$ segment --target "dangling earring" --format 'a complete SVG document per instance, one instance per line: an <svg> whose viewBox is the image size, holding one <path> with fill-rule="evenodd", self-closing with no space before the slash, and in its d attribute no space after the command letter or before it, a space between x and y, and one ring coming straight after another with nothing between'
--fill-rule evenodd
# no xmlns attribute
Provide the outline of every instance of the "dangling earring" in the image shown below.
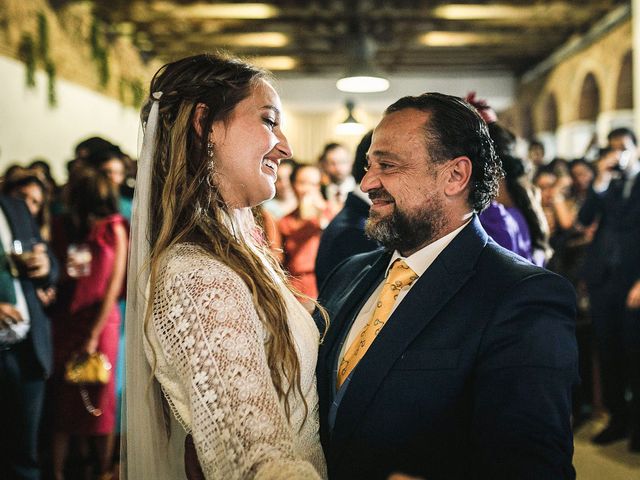
<svg viewBox="0 0 640 480"><path fill-rule="evenodd" d="M213 149L214 145L211 141L208 141L206 147L206 154L209 161L207 167L208 172L206 180L209 187L213 189L214 188L213 177L214 173L213 166L213 159L214 153Z"/></svg>
<svg viewBox="0 0 640 480"><path fill-rule="evenodd" d="M213 183L214 172L213 161L209 161L208 165L207 166L207 175L206 180L208 185L212 190L214 187L214 181ZM207 154L211 159L213 155L209 155L209 145L211 145L212 144L208 144L207 149Z"/></svg>

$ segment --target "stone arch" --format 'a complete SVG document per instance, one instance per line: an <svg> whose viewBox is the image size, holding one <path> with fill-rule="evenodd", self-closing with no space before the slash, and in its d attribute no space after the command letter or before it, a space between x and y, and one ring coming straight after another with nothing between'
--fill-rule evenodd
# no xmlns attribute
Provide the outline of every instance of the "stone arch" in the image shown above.
<svg viewBox="0 0 640 480"><path fill-rule="evenodd" d="M583 80L579 101L578 119L582 120L595 122L597 119L600 112L600 90L595 75L592 73L588 73Z"/></svg>
<svg viewBox="0 0 640 480"><path fill-rule="evenodd" d="M558 127L558 106L556 96L553 92L549 92L545 100L544 101L541 119L541 131L550 132L555 132Z"/></svg>
<svg viewBox="0 0 640 480"><path fill-rule="evenodd" d="M534 126L533 121L532 110L530 105L526 105L521 108L520 129L520 135L524 138L528 139L533 138L534 134Z"/></svg>
<svg viewBox="0 0 640 480"><path fill-rule="evenodd" d="M618 78L616 94L616 110L620 110L633 109L633 75L632 52L630 49L623 57Z"/></svg>

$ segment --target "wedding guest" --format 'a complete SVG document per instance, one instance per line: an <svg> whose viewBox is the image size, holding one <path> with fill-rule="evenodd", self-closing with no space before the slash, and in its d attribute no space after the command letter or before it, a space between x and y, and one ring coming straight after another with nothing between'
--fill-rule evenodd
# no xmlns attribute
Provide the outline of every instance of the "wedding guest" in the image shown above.
<svg viewBox="0 0 640 480"><path fill-rule="evenodd" d="M105 355L111 367L116 365L121 317L117 302L122 293L126 270L127 250L127 232L126 221L118 212L118 195L116 187L106 176L92 169L86 168L77 174L67 190L67 213L54 224L52 247L67 267L58 285L57 300L51 310L54 337L54 373L51 384L53 427L52 455L55 480L63 480L70 435L76 436L85 444L91 444L96 454L94 472L102 478L110 478L113 453L116 409L115 377L112 373L107 384L86 386L83 390L65 380L66 364L76 355L84 356L99 353ZM84 250L81 255L76 252L80 246Z"/></svg>
<svg viewBox="0 0 640 480"><path fill-rule="evenodd" d="M51 220L50 201L52 192L51 187L44 176L38 170L30 169L16 169L14 173L7 177L2 185L2 191L6 195L21 199L25 202L29 211L39 227L39 234L41 239L45 241L50 241L51 235ZM46 287L39 287L35 289L38 297L44 306L48 306L55 299L56 291L55 286L51 285Z"/></svg>
<svg viewBox="0 0 640 480"><path fill-rule="evenodd" d="M44 179L46 186L50 199L55 198L59 193L59 187L53 176L51 172L51 168L49 162L42 158L38 158L33 160L28 166L27 169L32 170L39 172L40 178Z"/></svg>
<svg viewBox="0 0 640 480"><path fill-rule="evenodd" d="M628 447L633 452L640 452L640 248L640 162L634 133L627 129L616 129L609 133L610 146L601 152L596 165L596 176L586 199L578 215L579 224L587 227L597 221L597 229L587 252L588 259L585 263L585 277L590 295L592 320L599 357L602 382L603 400L610 413L608 425L592 439L595 444L604 445L623 439L629 439ZM627 400L626 390L631 390L631 402Z"/></svg>
<svg viewBox="0 0 640 480"><path fill-rule="evenodd" d="M3 478L37 480L41 478L40 462L38 456L38 444L46 381L52 370L52 346L49 320L36 293L37 288L45 289L54 284L58 275L58 265L56 259L41 239L39 229L24 201L0 194L0 446L0 462ZM25 257L21 255L20 268L15 263L17 240ZM13 250L14 260L9 259Z"/></svg>
<svg viewBox="0 0 640 480"><path fill-rule="evenodd" d="M344 146L338 143L328 143L324 148L318 162L322 172L326 179L322 186L322 193L325 199L331 204L334 211L337 212L342 208L348 194L355 188L356 183L351 173L353 160L348 151Z"/></svg>
<svg viewBox="0 0 640 480"><path fill-rule="evenodd" d="M542 266L548 261L552 254L549 242L548 226L536 192L528 176L523 161L515 155L516 136L500 124L494 111L485 101L475 97L474 91L466 98L476 109L486 123L497 154L501 161L505 175L500 180L498 195L492 201L487 210L480 213L480 220L491 236L502 245L537 265Z"/></svg>
<svg viewBox="0 0 640 480"><path fill-rule="evenodd" d="M539 169L545 165L545 148L543 143L537 140L533 140L529 143L528 150L528 156L527 158L532 170L532 174L535 175Z"/></svg>
<svg viewBox="0 0 640 480"><path fill-rule="evenodd" d="M86 160L86 164L96 169L108 178L118 191L118 212L129 222L131 218L132 196L126 195L128 190L125 182L130 169L129 164L130 160L117 145L112 146L90 153ZM116 377L116 419L115 426L116 440L114 449L116 450L115 461L117 469L119 451L122 402L124 383L124 374L126 358L124 353L126 340L124 322L120 322L120 327L117 363L114 367L114 373ZM126 311L126 302L124 298L119 301L120 317L124 318Z"/></svg>
<svg viewBox="0 0 640 480"><path fill-rule="evenodd" d="M319 289L327 276L337 265L347 258L356 254L374 250L379 247L377 242L367 237L365 233L365 223L368 216L371 202L369 198L360 188L360 183L365 174L367 160L366 155L371 143L372 131L369 131L361 140L357 147L352 170L352 175L358 186L348 195L343 208L331 221L323 233L321 237L315 264L316 283Z"/></svg>
<svg viewBox="0 0 640 480"><path fill-rule="evenodd" d="M2 192L6 195L12 196L24 200L31 214L34 218L39 226L41 238L47 241L50 240L51 218L49 207L49 202L52 194L46 179L39 171L32 169L19 169L5 179L2 185Z"/></svg>
<svg viewBox="0 0 640 480"><path fill-rule="evenodd" d="M119 203L118 208L120 213L129 221L131 217L132 198L130 197L121 195L121 190L127 177L128 164L128 159L122 152L119 147L113 145L110 148L94 152L87 157L86 164L100 171L117 187L119 194Z"/></svg>
<svg viewBox="0 0 640 480"><path fill-rule="evenodd" d="M320 190L321 171L316 165L300 164L292 171L291 180L298 203L298 208L280 220L278 226L282 239L284 254L283 266L291 276L291 283L302 295L299 300L310 310L314 310L315 304L304 297L316 298L318 294L315 273L315 262L322 233L333 216L329 203L323 199Z"/></svg>

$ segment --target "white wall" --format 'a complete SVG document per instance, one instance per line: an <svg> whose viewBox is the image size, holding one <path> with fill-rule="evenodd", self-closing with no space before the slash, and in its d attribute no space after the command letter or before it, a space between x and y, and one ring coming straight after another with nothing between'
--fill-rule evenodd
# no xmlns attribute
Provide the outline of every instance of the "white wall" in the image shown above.
<svg viewBox="0 0 640 480"><path fill-rule="evenodd" d="M35 157L43 157L50 162L54 175L58 181L66 179L66 161L73 157L75 144L86 138L97 134L121 146L123 150L133 156L137 156L138 113L135 109L122 106L118 101L62 79L57 80L57 106L53 108L47 104L47 76L39 70L36 74L36 88L30 89L25 86L25 68L23 64L10 58L0 56L0 75L2 87L0 98L0 172L12 163L27 164Z"/></svg>
<svg viewBox="0 0 640 480"><path fill-rule="evenodd" d="M138 128L138 112L132 108L122 106L118 101L62 79L57 80L58 105L54 109L48 106L46 77L43 72L37 72L37 87L29 90L25 85L25 67L20 62L0 56L0 76L3 88L0 97L0 172L13 162L27 164L35 157L44 157L50 161L54 175L59 182L66 178L65 162L73 157L73 148L79 141L94 135L101 136L117 144L132 157L137 156ZM400 97L434 91L461 96L475 90L479 98L484 98L498 111L507 108L513 100L515 82L513 76L506 72L486 74L457 72L449 74L428 74L418 77L390 77L391 87L387 92L372 94L348 94L338 91L333 77L294 78L282 76L276 82L285 110L284 130L292 146L296 159L315 162L324 144L331 141L341 142L353 151L361 136L340 136L335 133L335 126L347 116L344 101L349 98L356 102L354 116L369 129L377 124L384 109Z"/></svg>
<svg viewBox="0 0 640 480"><path fill-rule="evenodd" d="M604 147L607 143L607 136L610 131L616 128L625 127L634 130L634 110L617 110L615 111L603 112L599 114L596 125L598 136L599 145Z"/></svg>
<svg viewBox="0 0 640 480"><path fill-rule="evenodd" d="M563 158L570 159L584 156L590 143L592 136L596 131L596 127L594 123L589 121L575 121L559 127L556 133L557 137L557 155Z"/></svg>
<svg viewBox="0 0 640 480"><path fill-rule="evenodd" d="M506 109L514 102L515 81L512 75L506 72L487 73L457 72L448 75L429 73L421 76L403 77L389 76L391 86L386 92L365 94L351 94L338 91L335 86L336 78L330 77L297 78L283 77L276 80L276 87L281 96L285 112L284 132L288 137L294 151L294 158L303 161L316 161L325 143L333 141L342 143L354 152L361 136L340 136L335 133L335 126L347 117L347 112L344 104L347 99L353 100L355 104L354 116L370 130L378 123L385 108L403 96L420 94L428 91L445 93L464 97L471 91L476 91L478 98L486 99L497 112Z"/></svg>

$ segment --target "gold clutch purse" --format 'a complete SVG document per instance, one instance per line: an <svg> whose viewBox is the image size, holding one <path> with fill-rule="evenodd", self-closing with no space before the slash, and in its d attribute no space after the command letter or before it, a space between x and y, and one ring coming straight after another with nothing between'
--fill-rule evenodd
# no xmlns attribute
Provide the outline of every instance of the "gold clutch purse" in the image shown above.
<svg viewBox="0 0 640 480"><path fill-rule="evenodd" d="M77 385L95 385L106 384L110 381L112 366L107 357L99 351L89 355L74 354L65 366L65 380L69 383Z"/></svg>

